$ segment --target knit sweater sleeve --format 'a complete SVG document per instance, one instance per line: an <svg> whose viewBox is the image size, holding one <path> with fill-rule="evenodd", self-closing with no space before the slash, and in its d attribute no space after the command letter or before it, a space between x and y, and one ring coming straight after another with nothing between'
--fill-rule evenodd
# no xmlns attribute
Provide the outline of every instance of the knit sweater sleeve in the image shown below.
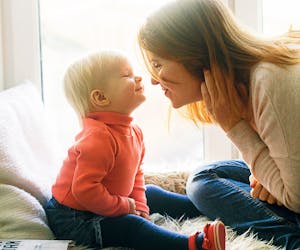
<svg viewBox="0 0 300 250"><path fill-rule="evenodd" d="M251 84L251 99L256 131L247 122L243 120L230 130L227 135L239 149L244 159L248 164L253 174L258 180L273 196L284 204L288 208L298 213L300 212L300 114L299 110L300 106L300 66L291 66L286 69L280 68L274 65L266 63L262 63L253 70Z"/></svg>

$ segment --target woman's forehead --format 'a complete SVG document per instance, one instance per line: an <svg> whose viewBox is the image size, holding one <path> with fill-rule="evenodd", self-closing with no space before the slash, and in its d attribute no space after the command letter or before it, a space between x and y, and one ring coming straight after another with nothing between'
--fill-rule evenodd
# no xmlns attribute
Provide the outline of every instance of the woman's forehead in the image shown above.
<svg viewBox="0 0 300 250"><path fill-rule="evenodd" d="M163 58L158 55L151 52L148 52L147 55L149 61L152 62L152 61L156 61L165 60Z"/></svg>

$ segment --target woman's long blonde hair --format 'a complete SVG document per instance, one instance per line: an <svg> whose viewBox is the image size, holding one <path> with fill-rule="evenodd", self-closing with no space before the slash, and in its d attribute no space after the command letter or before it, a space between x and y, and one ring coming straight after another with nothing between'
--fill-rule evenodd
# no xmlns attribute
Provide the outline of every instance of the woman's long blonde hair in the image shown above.
<svg viewBox="0 0 300 250"><path fill-rule="evenodd" d="M140 29L138 33L138 41L142 54L143 58L152 77L156 78L155 71L152 69L149 57L149 52L169 60L173 60L183 64L190 73L203 80L203 68L210 69L216 84L224 84L224 76L226 76L226 87L229 97L228 104L232 106L233 110L240 113L241 107L239 100L241 99L246 107L248 104L248 94L241 93L237 86L240 82L246 85L245 89L249 89L249 76L251 67L260 61L270 62L280 65L292 65L300 62L300 59L295 50L287 47L287 43L299 42L299 32L291 32L287 35L277 39L269 40L260 38L251 34L238 25L228 8L218 0L176 0L164 6L148 17L146 21ZM212 119L208 113L203 101L200 101L186 105L186 113L187 117L195 122L206 122L211 123Z"/></svg>

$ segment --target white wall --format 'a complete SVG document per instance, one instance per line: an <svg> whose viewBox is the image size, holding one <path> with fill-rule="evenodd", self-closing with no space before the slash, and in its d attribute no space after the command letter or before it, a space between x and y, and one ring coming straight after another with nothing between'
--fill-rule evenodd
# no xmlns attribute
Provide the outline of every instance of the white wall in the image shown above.
<svg viewBox="0 0 300 250"><path fill-rule="evenodd" d="M241 22L252 30L256 32L262 32L262 0L247 0L249 1L241 0L230 0L228 1L233 1L233 6L234 10L233 10L237 19L241 21Z"/></svg>
<svg viewBox="0 0 300 250"><path fill-rule="evenodd" d="M2 16L2 12L3 6L2 8L3 2L4 1L0 1L0 91L4 89L3 72L3 41L2 43L3 37L3 33L2 29L3 23Z"/></svg>
<svg viewBox="0 0 300 250"><path fill-rule="evenodd" d="M38 0L28 0L24 1L16 0L1 0L0 9L1 7L0 17L1 27L0 58L3 60L0 60L0 88L8 88L16 85L25 80L29 80L33 82L38 86L40 86L41 78L40 58L38 24Z"/></svg>

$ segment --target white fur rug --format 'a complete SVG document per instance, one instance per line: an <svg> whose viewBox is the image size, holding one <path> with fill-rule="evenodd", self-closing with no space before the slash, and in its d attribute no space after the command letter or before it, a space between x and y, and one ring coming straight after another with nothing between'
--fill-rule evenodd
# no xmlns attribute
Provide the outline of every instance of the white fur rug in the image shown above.
<svg viewBox="0 0 300 250"><path fill-rule="evenodd" d="M227 237L226 242L226 249L229 250L278 250L281 248L277 248L271 245L271 242L265 242L257 239L251 234L236 235L230 228L226 228ZM202 217L196 218L189 220L181 221L177 221L167 217L157 214L151 215L151 220L157 224L161 226L170 230L182 233L188 235L198 230L198 231L202 229L207 222L209 222L208 218ZM104 248L106 250L130 250L126 248Z"/></svg>
<svg viewBox="0 0 300 250"><path fill-rule="evenodd" d="M279 250L281 249L271 245L271 242L265 242L258 239L252 234L246 233L242 235L238 235L231 229L227 227L226 230L226 249L229 250ZM182 221L173 219L159 214L152 214L150 217L151 221L167 229L187 235L191 234L202 229L206 223L210 222L207 218L203 216L196 218ZM188 172L183 172L151 173L147 172L149 173L145 173L145 180L146 184L155 184L160 186L167 190L175 192L184 194L186 181L189 174ZM102 250L130 250L127 248L106 248ZM83 250L82 248L74 249L79 250Z"/></svg>
<svg viewBox="0 0 300 250"><path fill-rule="evenodd" d="M279 248L272 246L271 242L265 242L258 239L252 234L246 233L242 235L237 235L231 228L226 228L227 237L226 244L226 249L231 250L279 250ZM154 184L158 185L167 190L183 194L185 194L185 189L186 181L188 177L189 173L187 172L181 172L153 173L145 172L145 180L146 184ZM151 215L151 220L155 223L161 226L170 230L182 233L188 235L196 231L200 231L206 223L210 222L207 217L202 216L197 218L181 221L170 218L157 214ZM108 248L105 250L111 250L114 248Z"/></svg>

